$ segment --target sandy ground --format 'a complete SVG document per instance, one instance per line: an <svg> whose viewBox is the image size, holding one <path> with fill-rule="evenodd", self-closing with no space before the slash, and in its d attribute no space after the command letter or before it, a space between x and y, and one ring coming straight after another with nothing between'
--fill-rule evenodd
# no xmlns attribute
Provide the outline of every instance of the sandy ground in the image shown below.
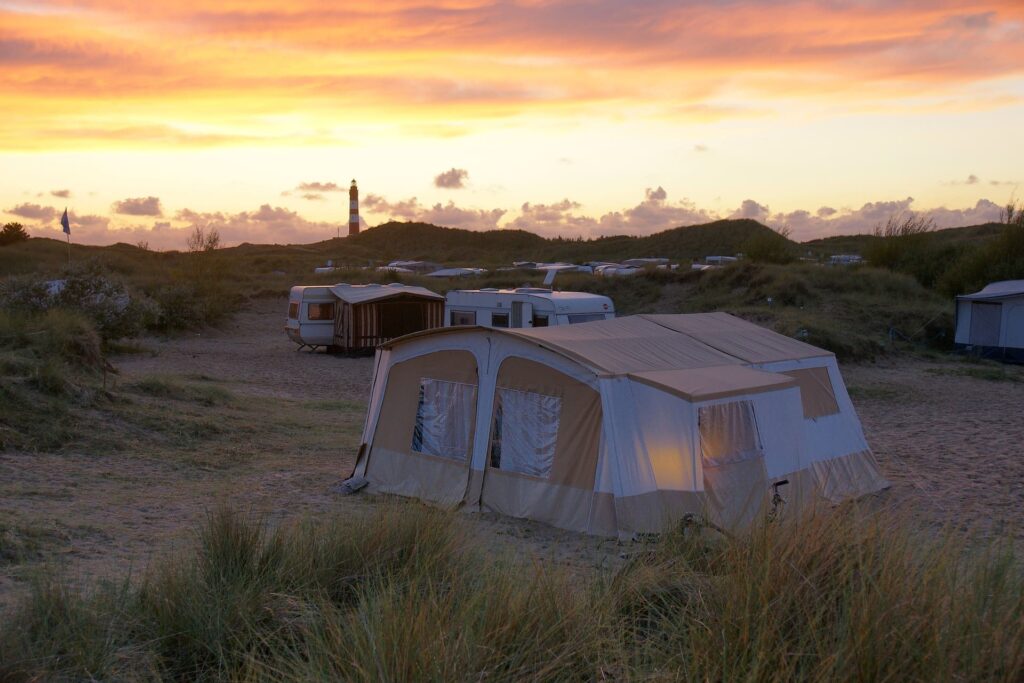
<svg viewBox="0 0 1024 683"><path fill-rule="evenodd" d="M264 453L248 465L213 471L137 454L0 454L0 510L49 529L58 540L46 562L0 569L0 607L25 590L28 578L42 566L56 568L78 581L140 572L150 562L161 561L188 543L195 526L215 503L224 501L277 521L301 515L364 514L378 503L366 496L339 497L328 490L351 470L354 445L339 444L327 434L322 445L297 452ZM1009 369L1014 381L996 381L961 375L967 364L951 361L904 361L846 367L842 369L870 443L892 488L879 501L907 508L930 525L954 524L986 533L1007 528L1020 533L1024 500L1024 369ZM373 361L298 351L283 335L284 300L264 300L253 304L222 329L168 339L150 338L142 342L151 352L114 358L124 383L151 375L201 376L223 382L238 396L259 396L308 401L366 401ZM481 545L529 560L540 559L580 569L617 564L626 548L616 541L594 538L489 514L460 516L460 521ZM356 434L362 411L350 410L346 418Z"/></svg>

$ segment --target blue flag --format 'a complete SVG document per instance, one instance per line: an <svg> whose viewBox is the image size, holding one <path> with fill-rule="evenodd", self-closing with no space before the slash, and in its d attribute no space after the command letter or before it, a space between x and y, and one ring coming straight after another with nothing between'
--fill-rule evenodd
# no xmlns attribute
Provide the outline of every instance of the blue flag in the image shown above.
<svg viewBox="0 0 1024 683"><path fill-rule="evenodd" d="M63 227L63 232L70 236L70 225L67 210L66 208L61 219L61 224Z"/></svg>

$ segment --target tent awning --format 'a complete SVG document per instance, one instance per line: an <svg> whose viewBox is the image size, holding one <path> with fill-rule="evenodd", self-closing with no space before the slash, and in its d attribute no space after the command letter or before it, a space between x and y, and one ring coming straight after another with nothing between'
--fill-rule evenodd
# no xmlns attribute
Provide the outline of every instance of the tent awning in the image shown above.
<svg viewBox="0 0 1024 683"><path fill-rule="evenodd" d="M434 300L444 300L443 296L422 287L398 285L334 285L329 290L340 300L350 304L357 304L386 299L398 296L410 296Z"/></svg>
<svg viewBox="0 0 1024 683"><path fill-rule="evenodd" d="M797 385L796 379L787 375L757 370L741 365L729 365L716 367L628 373L628 377L646 384L665 389L691 402L703 401L783 389Z"/></svg>

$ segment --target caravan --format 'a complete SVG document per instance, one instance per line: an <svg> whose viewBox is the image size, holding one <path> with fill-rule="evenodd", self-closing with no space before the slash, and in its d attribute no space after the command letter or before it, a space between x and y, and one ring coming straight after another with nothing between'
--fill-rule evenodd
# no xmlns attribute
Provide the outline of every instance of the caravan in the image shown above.
<svg viewBox="0 0 1024 683"><path fill-rule="evenodd" d="M293 286L290 291L287 318L285 324L285 330L289 339L303 347L314 348L330 345L333 341L337 297L331 292L331 286Z"/></svg>
<svg viewBox="0 0 1024 683"><path fill-rule="evenodd" d="M613 301L605 296L581 292L553 291L549 289L525 287L513 289L452 290L447 294L445 304L445 326L461 326L472 325L501 328L535 328L589 322L614 318L615 313Z"/></svg>

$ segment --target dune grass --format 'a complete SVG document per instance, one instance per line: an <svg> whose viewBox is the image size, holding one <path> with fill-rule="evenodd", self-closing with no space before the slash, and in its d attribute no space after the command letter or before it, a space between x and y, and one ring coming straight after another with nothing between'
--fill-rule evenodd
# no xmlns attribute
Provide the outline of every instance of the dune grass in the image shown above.
<svg viewBox="0 0 1024 683"><path fill-rule="evenodd" d="M962 538L923 536L891 518L846 508L766 526L743 538L727 539L677 531L634 549L633 557L618 571L580 575L559 567L482 554L463 534L461 520L443 512L394 501L356 518L296 522L273 529L247 515L223 509L213 512L197 534L195 552L154 564L143 577L76 591L59 581L42 579L0 627L0 678L9 681L48 679L452 681L577 680L894 680L1017 681L1024 675L1024 578L1009 548L994 544L967 554Z"/></svg>

